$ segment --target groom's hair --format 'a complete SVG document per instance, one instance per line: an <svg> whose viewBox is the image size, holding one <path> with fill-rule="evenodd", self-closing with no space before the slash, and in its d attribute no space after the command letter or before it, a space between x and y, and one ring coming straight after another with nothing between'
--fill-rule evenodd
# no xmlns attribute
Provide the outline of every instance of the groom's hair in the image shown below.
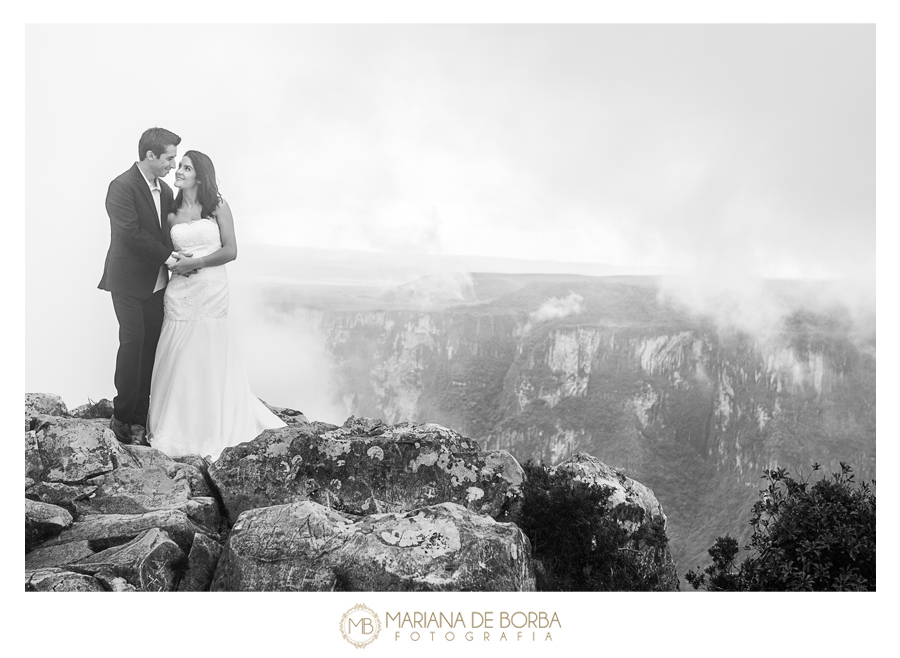
<svg viewBox="0 0 900 658"><path fill-rule="evenodd" d="M138 148L140 162L145 159L147 151L151 151L158 157L166 150L169 145L177 146L181 143L181 138L172 132L163 128L154 127L146 130L140 138Z"/></svg>

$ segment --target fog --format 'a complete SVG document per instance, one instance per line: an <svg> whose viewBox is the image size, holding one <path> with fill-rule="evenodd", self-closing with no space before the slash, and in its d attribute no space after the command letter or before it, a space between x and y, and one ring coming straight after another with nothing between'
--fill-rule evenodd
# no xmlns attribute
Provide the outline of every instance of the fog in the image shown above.
<svg viewBox="0 0 900 658"><path fill-rule="evenodd" d="M158 124L184 137L178 153L196 147L215 161L221 190L234 211L240 258L229 270L233 285L232 316L252 385L261 398L334 423L345 412L330 399L330 361L308 316L273 317L259 309L251 273L241 269L240 244L359 250L400 263L416 258L487 257L549 263L559 272L569 262L668 275L664 295L760 335L776 327L785 313L765 296L765 278L850 280L844 300L864 318L874 305L875 203L875 51L872 25L183 25L156 25L29 25L26 30L26 100L25 389L61 394L70 406L112 395L117 326L108 294L96 289L110 238L103 200L110 180L132 165L140 132ZM426 304L466 292L465 274L411 283L406 292ZM134 44L163 44L138 60ZM147 86L146 67L164 79L155 89Z"/></svg>
<svg viewBox="0 0 900 658"><path fill-rule="evenodd" d="M565 297L559 298L550 298L543 302L538 309L529 313L529 322L526 329L533 323L537 323L552 319L558 319L583 312L583 297L576 293L570 291Z"/></svg>
<svg viewBox="0 0 900 658"><path fill-rule="evenodd" d="M313 315L300 309L287 313L276 313L259 304L259 284L230 275L229 329L235 333L243 361L254 393L270 404L302 411L308 419L340 424L350 415L337 400L338 388L333 378L334 363Z"/></svg>

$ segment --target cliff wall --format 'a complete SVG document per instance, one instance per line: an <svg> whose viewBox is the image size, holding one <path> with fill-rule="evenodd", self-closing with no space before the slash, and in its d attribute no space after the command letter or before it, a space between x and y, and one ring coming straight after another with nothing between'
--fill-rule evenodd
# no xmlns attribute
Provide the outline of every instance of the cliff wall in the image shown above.
<svg viewBox="0 0 900 658"><path fill-rule="evenodd" d="M652 488L668 512L674 556L683 570L705 560L705 549L726 530L743 541L747 538L750 506L757 496L762 470L778 466L807 470L814 460L837 469L839 460L852 464L861 479L875 478L875 337L863 338L841 312L791 311L778 329L764 338L720 327L662 303L653 287L610 283L521 291L492 302L428 311L327 311L316 316L338 365L341 396L350 414L383 418L390 423L428 419L455 428L491 449L507 449L521 461L532 459L553 464L585 451ZM543 320L527 310L549 295L577 295L582 311Z"/></svg>

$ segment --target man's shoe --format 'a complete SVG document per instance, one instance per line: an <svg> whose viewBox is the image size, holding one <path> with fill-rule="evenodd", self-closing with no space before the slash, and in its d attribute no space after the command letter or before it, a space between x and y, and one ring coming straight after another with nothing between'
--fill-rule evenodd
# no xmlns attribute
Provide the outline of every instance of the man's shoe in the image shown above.
<svg viewBox="0 0 900 658"><path fill-rule="evenodd" d="M132 445L139 445L149 447L150 443L147 437L147 432L146 427L140 424L132 424L131 427Z"/></svg>
<svg viewBox="0 0 900 658"><path fill-rule="evenodd" d="M113 416L110 420L109 426L118 441L123 444L128 445L132 444L132 433L131 426L127 423L120 421Z"/></svg>

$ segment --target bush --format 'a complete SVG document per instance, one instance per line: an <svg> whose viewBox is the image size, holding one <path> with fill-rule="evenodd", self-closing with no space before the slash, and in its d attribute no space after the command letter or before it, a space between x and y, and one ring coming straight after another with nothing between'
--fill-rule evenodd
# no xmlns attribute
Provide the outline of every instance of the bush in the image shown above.
<svg viewBox="0 0 900 658"><path fill-rule="evenodd" d="M856 483L850 466L841 463L839 472L810 484L810 477L794 479L784 469L766 470L763 476L768 482L767 488L760 491L760 500L753 505L751 521L753 532L745 549L751 552L739 565L736 561L739 551L737 542L729 536L719 537L709 551L713 563L702 571L697 570L685 574L693 588L711 591L778 591L875 590L875 492L867 483ZM820 469L819 464L813 464L813 473Z"/></svg>
<svg viewBox="0 0 900 658"><path fill-rule="evenodd" d="M612 488L572 480L569 474L553 473L544 466L529 461L523 465L527 478L523 490L524 494L520 527L530 539L537 568L537 589L543 591L636 591L677 589L677 579L671 566L662 518L645 523L633 535L623 529L616 520L622 511L607 510L606 504L612 492Z"/></svg>

